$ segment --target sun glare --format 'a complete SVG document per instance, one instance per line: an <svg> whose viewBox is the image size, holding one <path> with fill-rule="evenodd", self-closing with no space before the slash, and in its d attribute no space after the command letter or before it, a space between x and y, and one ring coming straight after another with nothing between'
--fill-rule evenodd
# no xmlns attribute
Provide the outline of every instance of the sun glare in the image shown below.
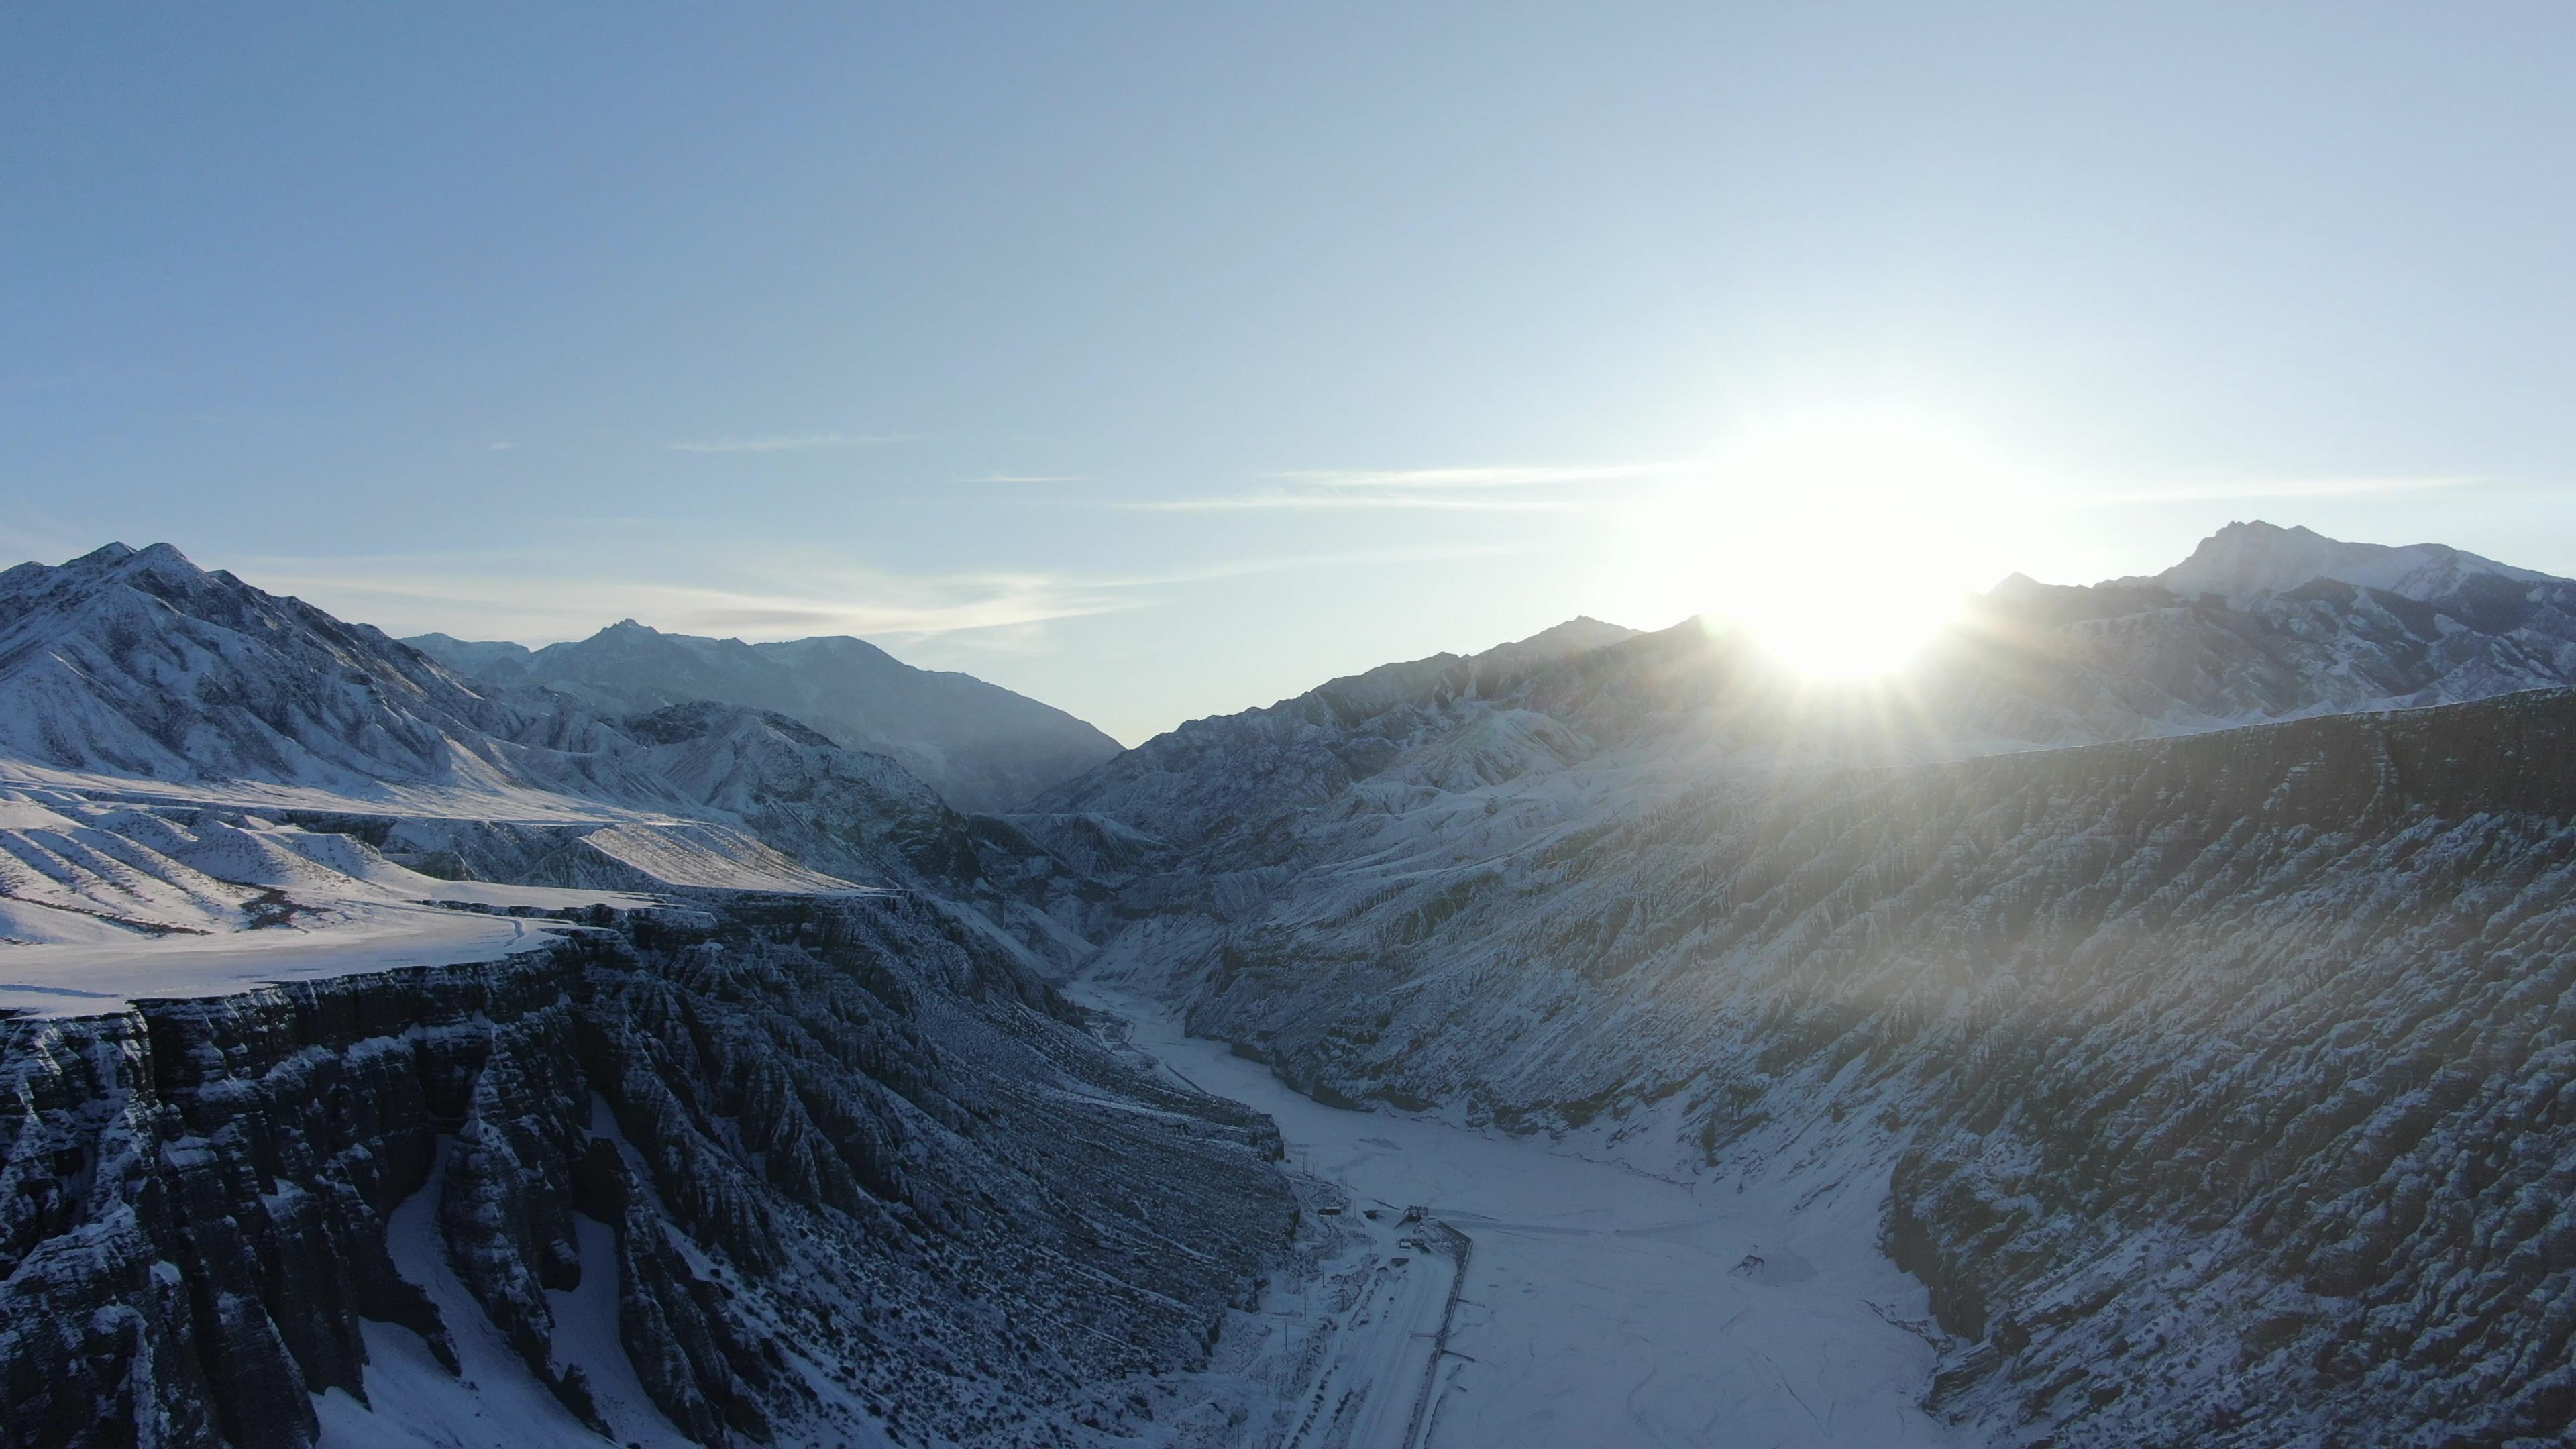
<svg viewBox="0 0 2576 1449"><path fill-rule="evenodd" d="M1900 666L1955 614L1965 594L1993 582L2016 520L2020 483L2011 467L1969 433L1937 418L1906 411L1807 413L1743 430L1636 519L1635 582L1664 605L1663 618L1699 613L1714 627L1742 627L1790 667L1821 678L1868 675Z"/></svg>

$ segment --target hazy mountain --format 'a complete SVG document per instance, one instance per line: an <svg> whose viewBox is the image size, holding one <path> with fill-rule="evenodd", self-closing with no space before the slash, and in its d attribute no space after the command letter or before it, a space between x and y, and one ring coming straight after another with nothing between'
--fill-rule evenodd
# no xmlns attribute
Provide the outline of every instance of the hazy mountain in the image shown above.
<svg viewBox="0 0 2576 1449"><path fill-rule="evenodd" d="M406 640L467 677L488 683L556 689L600 710L624 714L702 699L781 713L803 721L845 746L891 755L963 811L1005 810L1119 752L1117 742L1071 715L965 674L915 669L855 637L824 637L762 644L671 634L626 619L586 639L532 651L510 644L464 642L433 634Z"/></svg>
<svg viewBox="0 0 2576 1449"><path fill-rule="evenodd" d="M460 674L473 675L522 662L532 653L526 646L508 641L467 641L437 631L403 640Z"/></svg>

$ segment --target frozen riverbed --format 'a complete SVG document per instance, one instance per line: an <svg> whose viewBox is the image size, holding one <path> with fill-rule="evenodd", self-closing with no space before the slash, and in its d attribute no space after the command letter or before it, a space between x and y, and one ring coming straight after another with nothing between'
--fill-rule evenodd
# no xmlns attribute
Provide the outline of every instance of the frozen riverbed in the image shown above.
<svg viewBox="0 0 2576 1449"><path fill-rule="evenodd" d="M1922 1289L1875 1250L1876 1192L1834 1193L1802 1211L1788 1190L1738 1192L1732 1183L1674 1181L1582 1156L1543 1138L1509 1138L1422 1117L1332 1109L1287 1089L1262 1065L1233 1055L1224 1044L1188 1038L1169 1009L1092 984L1081 995L1133 1021L1133 1041L1200 1088L1250 1103L1278 1120L1296 1166L1343 1185L1360 1201L1423 1206L1473 1240L1449 1353L1435 1365L1431 1411L1418 1443L1433 1446L1865 1446L1869 1449L1954 1443L1951 1433L1916 1407L1934 1363L1929 1344L1888 1320L1926 1318ZM1402 1429L1352 1449L1400 1449ZM1409 1414L1398 1409L1377 1422L1403 1426Z"/></svg>

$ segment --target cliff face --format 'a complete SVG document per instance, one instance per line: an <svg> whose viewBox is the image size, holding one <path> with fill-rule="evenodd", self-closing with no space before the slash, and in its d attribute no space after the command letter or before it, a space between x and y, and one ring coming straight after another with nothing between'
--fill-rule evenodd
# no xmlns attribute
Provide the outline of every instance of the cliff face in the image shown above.
<svg viewBox="0 0 2576 1449"><path fill-rule="evenodd" d="M392 1324L453 1370L459 1332L494 1334L569 1415L624 1439L666 1421L704 1445L812 1435L997 1443L1065 1443L1126 1379L1195 1368L1228 1304L1246 1302L1295 1213L1274 1166L1276 1131L1242 1107L1139 1078L1066 1023L1062 1003L934 906L773 896L614 917L579 938L490 965L379 973L76 1018L0 1023L0 1416L14 1443L299 1446L316 1441L316 1393L366 1393L371 1339ZM613 1276L615 1343L606 1353L559 1322L569 1293L598 1273ZM485 1321L464 1325L420 1280L418 1252L432 1254ZM601 1391L610 1380L640 1388L649 1408Z"/></svg>
<svg viewBox="0 0 2576 1449"><path fill-rule="evenodd" d="M1887 1191L1887 1247L1928 1283L1955 1348L1935 1404L1979 1423L2074 1444L2488 1443L2565 1433L2576 1408L2576 1131L2576 697L2565 693L1902 769L1755 773L1671 797L1631 818L1506 851L1513 803L1453 811L1436 830L1370 836L1374 854L1316 861L1265 895L1168 911L1131 924L1131 959L1178 959L1194 1027L1268 1057L1282 1076L1329 1099L1454 1104L1505 1127L1606 1130L1643 1154L1679 1137L1707 1171L1808 1174L1819 1190Z"/></svg>

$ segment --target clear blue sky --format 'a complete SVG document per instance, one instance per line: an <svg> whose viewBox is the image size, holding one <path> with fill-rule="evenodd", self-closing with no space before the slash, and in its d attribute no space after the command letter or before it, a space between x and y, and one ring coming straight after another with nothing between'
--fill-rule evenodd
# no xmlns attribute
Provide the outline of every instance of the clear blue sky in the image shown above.
<svg viewBox="0 0 2576 1449"><path fill-rule="evenodd" d="M665 627L759 638L844 631L1059 702L1131 742L1188 716L1252 706L1370 663L1515 638L1579 612L1666 625L1723 575L1829 588L1900 478L1826 501L1725 465L1745 436L1898 415L2019 480L1938 558L1968 588L2012 567L2063 582L2162 567L2228 518L2258 516L2385 543L2434 539L2576 575L2576 6L2513 6L1684 6L84 6L11 6L0 27L0 553L45 558L151 539L388 629L548 641L631 614Z"/></svg>

